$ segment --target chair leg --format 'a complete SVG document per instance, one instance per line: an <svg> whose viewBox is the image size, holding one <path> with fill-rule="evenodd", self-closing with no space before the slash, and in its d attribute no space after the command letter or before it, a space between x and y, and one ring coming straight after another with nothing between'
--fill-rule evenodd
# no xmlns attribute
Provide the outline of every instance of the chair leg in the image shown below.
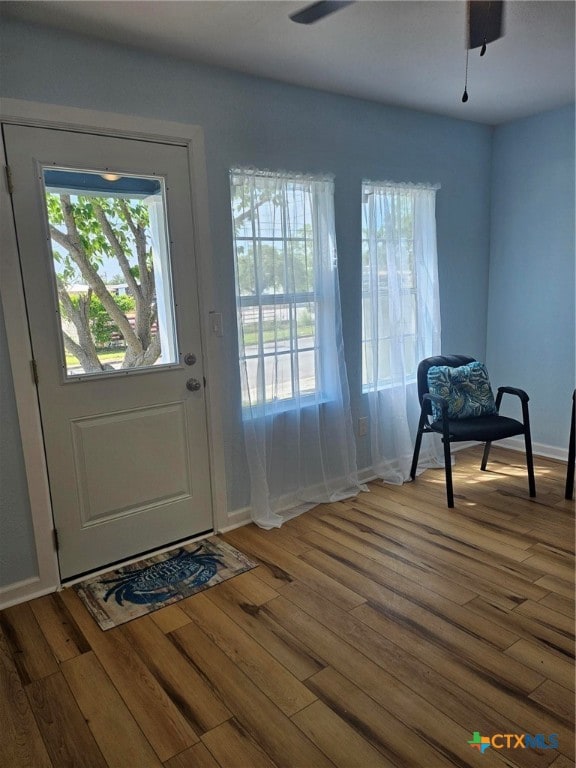
<svg viewBox="0 0 576 768"><path fill-rule="evenodd" d="M416 476L417 467L421 445L422 437L423 433L423 429L426 417L425 413L422 411L419 421L413 456L412 463L410 471L410 476L411 480L414 480Z"/></svg>
<svg viewBox="0 0 576 768"><path fill-rule="evenodd" d="M536 493L533 460L530 425L528 406L527 400L522 400L522 408L525 440L526 460L529 484L529 493L530 497L535 497Z"/></svg>
<svg viewBox="0 0 576 768"><path fill-rule="evenodd" d="M532 448L529 428L525 433L526 459L529 484L529 493L530 497L535 497L536 493L534 471Z"/></svg>
<svg viewBox="0 0 576 768"><path fill-rule="evenodd" d="M484 471L486 470L489 454L491 446L491 442L487 441L485 444L483 455L481 463L481 470Z"/></svg>
<svg viewBox="0 0 576 768"><path fill-rule="evenodd" d="M567 473L566 477L565 500L572 500L574 493L574 474L575 470L574 457L573 455L571 460L569 455Z"/></svg>
<svg viewBox="0 0 576 768"><path fill-rule="evenodd" d="M574 478L576 454L576 389L573 395L571 425L569 439L568 459L566 479L565 495L565 499L570 500L573 498L574 492Z"/></svg>
<svg viewBox="0 0 576 768"><path fill-rule="evenodd" d="M454 507L453 485L452 478L452 472L451 457L450 444L449 440L445 439L443 440L444 450L445 471L446 483L447 505L450 509Z"/></svg>

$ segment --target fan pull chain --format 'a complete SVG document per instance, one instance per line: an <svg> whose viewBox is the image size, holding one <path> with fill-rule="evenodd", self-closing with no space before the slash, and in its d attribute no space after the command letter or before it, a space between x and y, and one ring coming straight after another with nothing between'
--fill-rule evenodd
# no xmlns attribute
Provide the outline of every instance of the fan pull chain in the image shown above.
<svg viewBox="0 0 576 768"><path fill-rule="evenodd" d="M465 85L464 92L462 96L462 102L465 103L468 101L467 85L468 71L468 64L469 52L467 48L466 55L466 59L465 80Z"/></svg>
<svg viewBox="0 0 576 768"><path fill-rule="evenodd" d="M486 43L488 32L489 22L490 18L491 2L489 2L487 11L486 16L485 32L484 36L483 43L480 54L481 58L485 55L487 48L487 43Z"/></svg>

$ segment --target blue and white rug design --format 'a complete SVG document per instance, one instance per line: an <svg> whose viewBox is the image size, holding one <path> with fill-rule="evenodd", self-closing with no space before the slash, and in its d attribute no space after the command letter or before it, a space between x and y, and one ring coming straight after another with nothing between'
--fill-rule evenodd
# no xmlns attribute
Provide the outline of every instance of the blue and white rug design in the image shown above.
<svg viewBox="0 0 576 768"><path fill-rule="evenodd" d="M258 565L236 549L216 536L202 541L181 546L174 550L86 579L73 587L101 628L106 630L176 602L254 568Z"/></svg>

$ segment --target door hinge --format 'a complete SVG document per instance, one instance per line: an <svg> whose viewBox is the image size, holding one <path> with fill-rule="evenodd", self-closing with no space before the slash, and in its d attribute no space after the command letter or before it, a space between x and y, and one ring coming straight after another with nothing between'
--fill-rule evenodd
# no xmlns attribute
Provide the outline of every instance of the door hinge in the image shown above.
<svg viewBox="0 0 576 768"><path fill-rule="evenodd" d="M31 362L32 377L35 385L38 386L39 381L37 364L35 359L32 359Z"/></svg>
<svg viewBox="0 0 576 768"><path fill-rule="evenodd" d="M12 195L14 190L12 173L11 170L10 166L6 165L5 167L5 171L8 191L10 195Z"/></svg>
<svg viewBox="0 0 576 768"><path fill-rule="evenodd" d="M53 535L54 547L56 551L59 551L59 540L58 533L57 529L53 529Z"/></svg>

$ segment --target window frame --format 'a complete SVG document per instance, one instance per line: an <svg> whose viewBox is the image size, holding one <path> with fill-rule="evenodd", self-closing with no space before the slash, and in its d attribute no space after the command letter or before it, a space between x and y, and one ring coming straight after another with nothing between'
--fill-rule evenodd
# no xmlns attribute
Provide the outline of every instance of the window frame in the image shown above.
<svg viewBox="0 0 576 768"><path fill-rule="evenodd" d="M246 368L248 360L268 359L277 360L288 358L290 363L290 394L283 397L252 398L251 388L242 373L241 378L242 410L244 417L273 407L275 413L296 410L326 400L320 339L323 317L324 305L320 283L318 279L319 259L318 233L315 224L318 216L316 195L313 187L314 179L295 174L246 171L242 169L231 169L230 174L231 208L233 215L234 187L242 184L242 178L259 177L302 187L302 195L310 195L310 218L304 223L312 228L310 236L304 235L292 236L286 233L286 208L291 202L284 197L284 205L280 205L281 227L286 236L257 234L256 229L258 209L251 203L251 234L239 235L232 229L235 274L235 296L238 325L239 353L238 358L241 372ZM284 291L280 293L268 293L258 288L258 265L257 260L258 246L264 243L278 243L284 254L284 268L289 258L287 245L297 242L311 245L312 255L311 273L312 289L308 291ZM244 354L243 325L242 311L253 306L261 314L264 309L280 305L286 306L289 316L289 329L288 348L284 350L275 349L269 352L263 350L263 318L257 318L259 339L257 351L251 355ZM255 275L254 281L255 291L253 295L240 295L238 275L238 245L246 242L252 246ZM303 352L312 352L314 359L314 388L297 394L299 378L299 355ZM298 335L297 309L302 304L314 305L314 332L310 342L306 343L310 337ZM259 375L263 378L255 389L266 392L265 370L263 365ZM304 341L306 346L299 345L298 340ZM283 196L288 191L283 185Z"/></svg>
<svg viewBox="0 0 576 768"><path fill-rule="evenodd" d="M368 345L379 344L383 342L389 342L394 338L391 329L387 336L381 336L376 339L367 338L365 334L366 327L365 306L366 299L372 305L372 297L375 291L372 285L373 270L370 261L371 251L369 243L372 238L376 238L376 251L391 238L386 238L384 231L379 238L376 233L366 232L364 206L369 205L369 198L373 195L378 194L378 188L384 186L377 182L362 181L362 218L361 255L362 270L361 287L361 349L362 365L361 384L363 393L391 389L398 385L391 374L385 379L381 378L376 380L374 376L369 380L366 349ZM403 300L407 297L411 297L413 302L412 314L412 321L413 331L402 334L402 343L405 351L407 340L412 340L416 350L419 328L418 330L418 302L417 279L414 249L414 207L412 203L410 249L411 253L410 266L410 288L402 288L401 295ZM379 280L376 290L378 298L378 308L380 308L380 297L390 295L389 281L387 276L385 284L382 288ZM407 383L416 382L418 361L416 359L414 369L405 375L404 380ZM410 193L410 187L402 184L387 184L386 187L394 190L395 194L405 191ZM365 276L363 272L368 269L368 288L364 289ZM368 252L368 266L364 266L365 247ZM404 236L400 240L407 240ZM403 279L402 286L406 285Z"/></svg>

